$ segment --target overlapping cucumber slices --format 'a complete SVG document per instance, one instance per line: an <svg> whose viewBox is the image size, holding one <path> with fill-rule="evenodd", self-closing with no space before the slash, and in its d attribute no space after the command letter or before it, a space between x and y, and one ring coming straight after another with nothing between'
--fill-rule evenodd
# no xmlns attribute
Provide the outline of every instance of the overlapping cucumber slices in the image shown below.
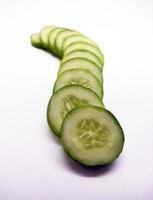
<svg viewBox="0 0 153 200"><path fill-rule="evenodd" d="M124 143L124 136L123 131L119 123L112 113L104 108L103 99L103 78L102 73L104 62L104 57L100 49L96 43L81 33L80 32L65 28L52 26L47 26L41 29L40 33L33 34L31 37L31 42L33 46L49 51L54 55L60 58L61 60L57 79L54 85L53 92L48 104L47 113L47 118L48 124L54 134L60 137L65 151L72 159L84 165L93 166L107 164L116 159L122 151Z"/></svg>

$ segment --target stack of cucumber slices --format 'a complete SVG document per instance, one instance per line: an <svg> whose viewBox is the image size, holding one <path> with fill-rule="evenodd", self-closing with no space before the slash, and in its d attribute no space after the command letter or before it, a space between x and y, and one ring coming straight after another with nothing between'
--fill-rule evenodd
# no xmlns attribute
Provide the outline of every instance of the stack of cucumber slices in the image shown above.
<svg viewBox="0 0 153 200"><path fill-rule="evenodd" d="M50 52L61 59L61 61L57 79L54 85L53 92L48 104L47 111L47 118L48 124L54 134L60 137L65 151L72 159L82 164L89 166L103 165L110 163L117 158L123 149L124 141L124 136L123 131L119 123L112 113L104 108L104 105L102 101L103 97L103 78L102 73L104 62L104 57L97 44L86 36L79 32L65 28L52 26L46 26L39 31L41 32L31 35L31 41L32 45Z"/></svg>

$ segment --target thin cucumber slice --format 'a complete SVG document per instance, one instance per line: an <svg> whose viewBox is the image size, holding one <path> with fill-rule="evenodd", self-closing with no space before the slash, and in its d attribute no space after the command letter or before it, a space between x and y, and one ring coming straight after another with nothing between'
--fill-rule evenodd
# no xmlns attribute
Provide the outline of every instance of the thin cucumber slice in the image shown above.
<svg viewBox="0 0 153 200"><path fill-rule="evenodd" d="M53 133L57 135L58 136L60 136L60 131L62 122L67 113L73 109L80 106L89 104L98 106L103 107L103 105L101 101L97 95L89 89L85 88L86 87L73 85L71 86L67 86L57 91L51 98L48 105L47 112L47 118L49 127L52 129Z"/></svg>
<svg viewBox="0 0 153 200"><path fill-rule="evenodd" d="M107 110L103 108L92 106L86 106L77 108L68 113L64 120L62 125L61 132L62 143L65 150L70 157L80 163L85 165L90 166L102 165L110 163L117 158L122 151L124 143L124 136L123 131L119 123L112 113Z"/></svg>
<svg viewBox="0 0 153 200"><path fill-rule="evenodd" d="M43 28L42 28L40 32L40 39L43 47L47 49L49 48L48 45L48 41L50 33L54 28L55 30L55 26L47 26Z"/></svg>
<svg viewBox="0 0 153 200"><path fill-rule="evenodd" d="M103 66L99 59L98 59L96 55L91 52L90 52L87 50L79 50L81 51L77 50L75 50L71 52L67 55L65 55L61 61L61 64L65 62L70 59L75 58L79 58L77 57L84 58L85 58L93 62L94 62L101 70Z"/></svg>
<svg viewBox="0 0 153 200"><path fill-rule="evenodd" d="M58 34L63 31L67 29L64 28L57 27L51 31L49 37L48 42L49 48L53 54L58 55L59 57L59 55L55 48L55 41Z"/></svg>
<svg viewBox="0 0 153 200"><path fill-rule="evenodd" d="M77 35L71 36L67 38L66 39L63 44L63 50L64 52L66 48L73 43L80 42L85 42L92 45L96 46L98 48L97 44L95 42L83 35L79 35L81 34Z"/></svg>
<svg viewBox="0 0 153 200"><path fill-rule="evenodd" d="M101 83L102 85L102 74L100 69L98 69L100 68L96 66L95 63L94 63L87 59L83 58L74 58L72 59L71 59L63 63L60 67L58 74L58 76L62 74L64 72L71 69L81 69L86 70L90 72L98 78L98 79Z"/></svg>
<svg viewBox="0 0 153 200"><path fill-rule="evenodd" d="M31 37L31 43L34 47L38 48L42 48L42 46L40 38L40 33L34 33L36 34L32 34Z"/></svg>
<svg viewBox="0 0 153 200"><path fill-rule="evenodd" d="M99 97L101 100L103 96L103 87L102 85L96 77L88 71L86 70L73 69L71 70L66 71L59 76L56 81L54 87L53 91L54 93L58 91L60 89L66 86L71 85L80 85L90 89L96 93Z"/></svg>
<svg viewBox="0 0 153 200"><path fill-rule="evenodd" d="M60 32L57 36L55 42L55 46L56 50L60 53L58 54L61 54L62 57L62 48L64 40L68 37L70 37L77 34L82 34L78 32L73 30L67 29L67 30Z"/></svg>
<svg viewBox="0 0 153 200"><path fill-rule="evenodd" d="M99 59L103 66L104 60L104 59L103 55L99 49L95 46L87 43L85 42L75 42L77 43L73 43L67 47L64 51L64 56L69 54L70 53L75 50L87 50L95 55Z"/></svg>

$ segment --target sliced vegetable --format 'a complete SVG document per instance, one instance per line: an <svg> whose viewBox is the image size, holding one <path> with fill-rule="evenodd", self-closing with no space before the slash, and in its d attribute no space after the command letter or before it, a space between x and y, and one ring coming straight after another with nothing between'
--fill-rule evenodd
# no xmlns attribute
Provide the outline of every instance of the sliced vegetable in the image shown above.
<svg viewBox="0 0 153 200"><path fill-rule="evenodd" d="M90 72L98 78L98 79L101 83L102 85L102 75L101 71L97 65L89 60L84 58L73 58L63 63L62 64L60 67L58 74L58 76L62 74L64 72L71 69L82 69L86 70Z"/></svg>
<svg viewBox="0 0 153 200"><path fill-rule="evenodd" d="M40 38L40 33L34 33L36 34L32 34L31 37L31 43L34 47L38 48L42 48L42 46Z"/></svg>
<svg viewBox="0 0 153 200"><path fill-rule="evenodd" d="M55 48L57 52L58 50L58 52L61 56L61 58L63 54L62 53L62 47L64 42L66 38L76 35L81 34L81 33L68 29L67 29L63 31L58 33L58 34L55 41Z"/></svg>
<svg viewBox="0 0 153 200"><path fill-rule="evenodd" d="M58 52L55 48L55 41L58 34L63 31L66 30L66 29L58 27L57 27L50 32L50 33L48 42L50 51L54 54L58 56L60 56Z"/></svg>
<svg viewBox="0 0 153 200"><path fill-rule="evenodd" d="M48 43L48 41L50 33L54 28L55 30L55 27L53 26L47 26L43 28L42 28L40 32L40 39L43 47L47 49L49 48Z"/></svg>
<svg viewBox="0 0 153 200"><path fill-rule="evenodd" d="M65 150L70 157L80 163L86 165L91 166L102 165L110 163L118 157L121 152L123 148L124 142L124 136L123 131L119 123L112 113L107 110L103 108L88 105L86 106L74 109L66 115L62 125L61 132L62 143Z"/></svg>
<svg viewBox="0 0 153 200"><path fill-rule="evenodd" d="M73 109L80 106L89 104L103 107L103 105L101 101L97 95L91 90L86 88L82 86L76 85L70 85L72 86L68 86L64 87L56 92L51 98L48 105L47 112L48 125L49 125L55 135L60 136L61 133L60 132L62 122L67 113Z"/></svg>
<svg viewBox="0 0 153 200"><path fill-rule="evenodd" d="M65 55L61 61L61 66L62 64L63 63L73 58L84 58L90 60L90 61L95 63L101 70L103 66L99 59L98 59L96 55L91 52L87 50L75 50L71 52L67 55Z"/></svg>
<svg viewBox="0 0 153 200"><path fill-rule="evenodd" d="M97 44L92 40L88 38L82 34L81 35L79 34L72 36L66 38L63 44L63 50L64 52L66 48L70 45L74 43L78 43L83 42L93 45L98 48Z"/></svg>
<svg viewBox="0 0 153 200"><path fill-rule="evenodd" d="M87 70L71 69L73 70L68 70L61 74L57 79L54 86L54 93L58 91L60 89L66 86L71 85L80 85L90 89L96 93L99 97L101 100L103 96L103 87L102 85L96 77L88 71Z"/></svg>
<svg viewBox="0 0 153 200"><path fill-rule="evenodd" d="M97 57L102 64L103 66L104 60L103 55L99 49L95 46L91 44L89 44L85 42L75 42L77 43L73 43L68 46L64 51L64 56L65 56L72 52L76 50L87 50L96 56L97 56Z"/></svg>

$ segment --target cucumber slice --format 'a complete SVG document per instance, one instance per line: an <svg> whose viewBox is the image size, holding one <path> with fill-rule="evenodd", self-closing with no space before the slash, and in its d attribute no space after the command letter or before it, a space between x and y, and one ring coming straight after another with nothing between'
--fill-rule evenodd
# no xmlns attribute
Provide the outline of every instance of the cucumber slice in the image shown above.
<svg viewBox="0 0 153 200"><path fill-rule="evenodd" d="M68 113L63 122L61 130L61 135L63 146L68 155L74 160L82 164L89 166L93 166L106 164L110 163L118 157L121 152L123 148L124 142L124 136L123 131L119 123L112 113L105 109L93 106L86 106L77 108Z"/></svg>
<svg viewBox="0 0 153 200"><path fill-rule="evenodd" d="M103 96L103 87L101 83L99 81L95 76L86 70L73 69L71 70L66 71L59 76L56 81L54 86L53 93L57 92L57 91L65 86L72 85L80 85L90 89L96 93L99 97L101 100Z"/></svg>
<svg viewBox="0 0 153 200"><path fill-rule="evenodd" d="M85 88L86 87L75 85L71 85L73 86L66 86L56 92L51 98L48 105L47 111L47 115L48 125L57 136L60 136L60 131L62 122L67 113L74 108L80 106L89 104L98 106L103 107L103 105L101 101L97 95L89 89Z"/></svg>
<svg viewBox="0 0 153 200"><path fill-rule="evenodd" d="M67 29L64 28L57 27L50 32L48 43L49 47L49 48L53 54L58 55L59 57L59 55L55 48L55 41L58 34L63 31Z"/></svg>
<svg viewBox="0 0 153 200"><path fill-rule="evenodd" d="M31 37L31 43L34 47L38 48L42 48L42 46L40 38L40 33L34 33L36 34L32 34Z"/></svg>
<svg viewBox="0 0 153 200"><path fill-rule="evenodd" d="M83 58L75 58L71 59L63 63L60 67L58 74L58 76L62 74L64 72L71 69L81 69L86 70L90 72L97 77L101 84L102 84L102 74L100 69L98 69L100 68L96 66L95 63L94 63L87 59Z"/></svg>
<svg viewBox="0 0 153 200"><path fill-rule="evenodd" d="M66 48L73 43L80 42L85 42L92 45L96 46L98 48L97 44L93 41L85 36L81 34L82 35L79 34L77 35L71 36L65 39L64 43L63 44L63 50L64 52Z"/></svg>
<svg viewBox="0 0 153 200"><path fill-rule="evenodd" d="M73 43L67 47L64 51L64 56L69 54L71 52L75 50L87 50L95 55L99 59L103 66L104 60L104 59L103 55L99 49L95 46L87 43L85 42L75 42L77 43Z"/></svg>
<svg viewBox="0 0 153 200"><path fill-rule="evenodd" d="M87 50L79 50L81 51L77 50L75 50L71 52L67 55L65 55L61 61L61 64L65 62L70 59L75 58L79 58L77 57L84 58L85 58L93 62L94 62L101 70L103 66L99 59L98 59L96 55L91 52L90 52Z"/></svg>
<svg viewBox="0 0 153 200"><path fill-rule="evenodd" d="M43 28L42 28L40 32L40 39L43 47L47 49L49 48L48 45L48 41L50 33L54 28L55 30L55 27L53 26L47 26Z"/></svg>
<svg viewBox="0 0 153 200"><path fill-rule="evenodd" d="M67 29L67 30L60 32L57 36L55 42L55 46L56 50L60 53L58 54L61 54L62 57L62 48L64 40L68 37L72 37L71 36L80 34L82 34L73 30Z"/></svg>

